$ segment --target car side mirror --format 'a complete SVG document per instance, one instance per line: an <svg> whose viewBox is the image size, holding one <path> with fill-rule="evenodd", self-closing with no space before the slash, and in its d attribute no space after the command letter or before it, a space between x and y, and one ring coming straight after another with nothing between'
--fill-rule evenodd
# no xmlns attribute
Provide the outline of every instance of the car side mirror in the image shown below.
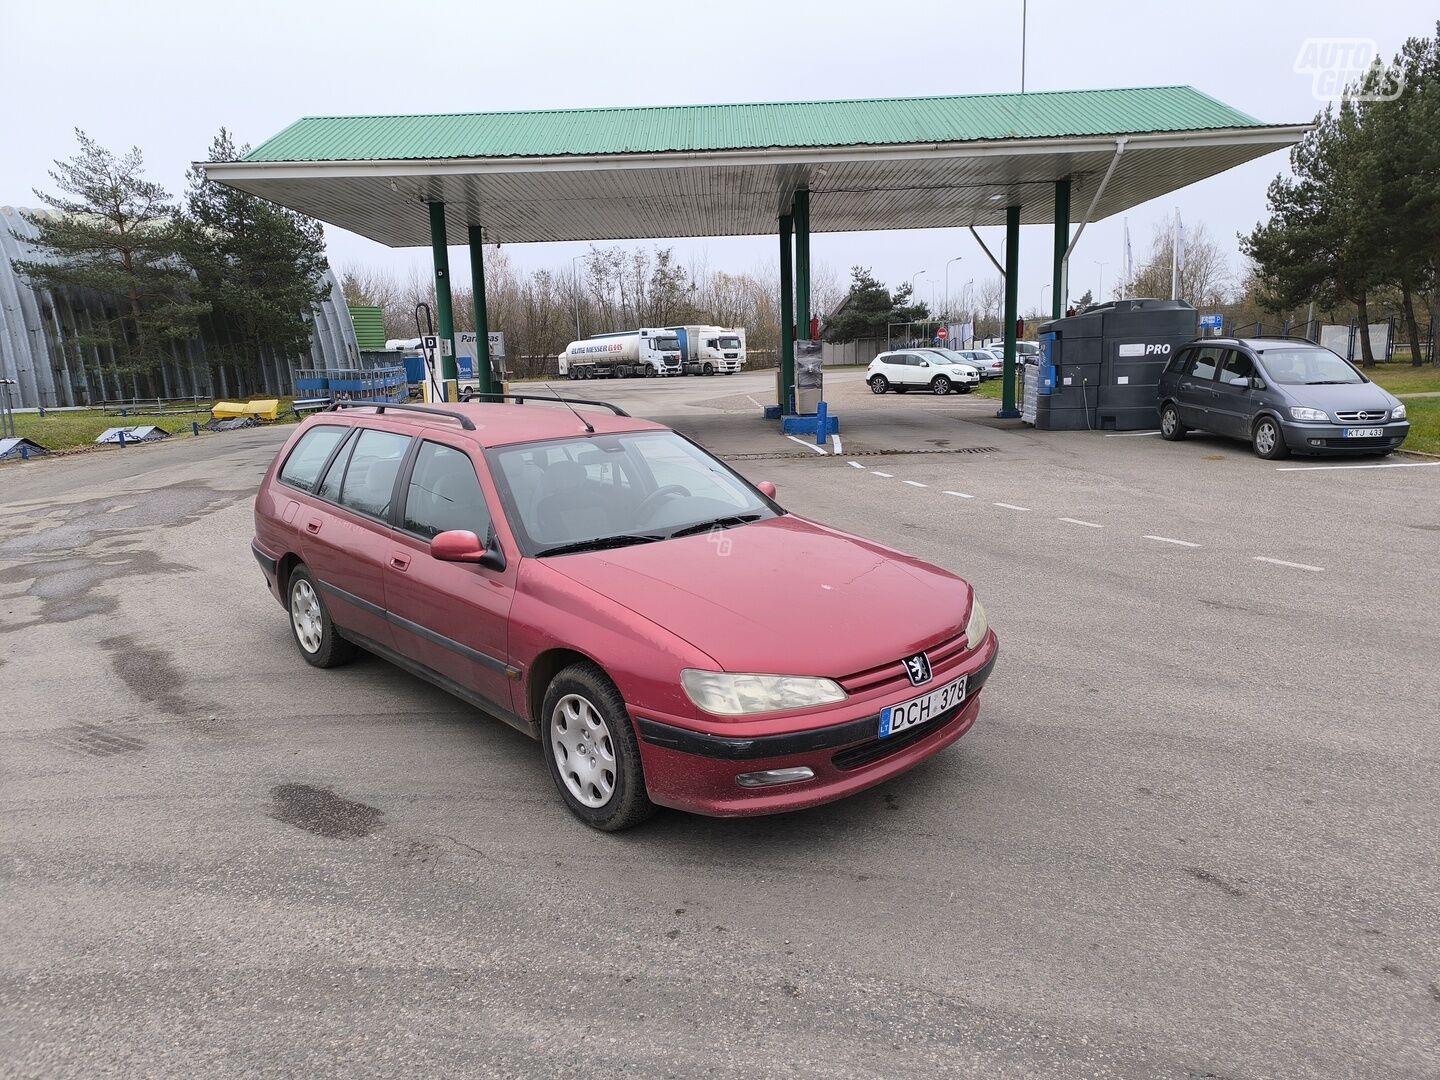
<svg viewBox="0 0 1440 1080"><path fill-rule="evenodd" d="M504 570L506 563L503 553L498 547L486 548L476 533L466 530L450 530L438 534L430 541L430 555L438 561L473 563L492 570Z"/></svg>
<svg viewBox="0 0 1440 1080"><path fill-rule="evenodd" d="M1266 389L1266 385L1263 380L1257 377L1251 377L1249 381L1250 388L1256 390L1262 390Z"/></svg>
<svg viewBox="0 0 1440 1080"><path fill-rule="evenodd" d="M920 364L921 367L929 367L930 365L928 361L922 360L921 359Z"/></svg>
<svg viewBox="0 0 1440 1080"><path fill-rule="evenodd" d="M777 497L777 491L776 487L772 482L766 481L760 481L756 486L759 491L767 498L773 500Z"/></svg>

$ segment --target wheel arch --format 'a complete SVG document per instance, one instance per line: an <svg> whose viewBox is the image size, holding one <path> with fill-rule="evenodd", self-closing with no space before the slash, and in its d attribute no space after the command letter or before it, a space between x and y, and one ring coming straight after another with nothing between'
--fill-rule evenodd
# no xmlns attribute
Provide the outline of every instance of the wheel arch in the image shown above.
<svg viewBox="0 0 1440 1080"><path fill-rule="evenodd" d="M545 694L550 684L558 673L573 664L583 662L593 666L610 678L603 665L587 654L567 646L557 646L540 653L528 666L525 685L525 696L526 718L530 723L533 737L542 738L543 726L542 708Z"/></svg>

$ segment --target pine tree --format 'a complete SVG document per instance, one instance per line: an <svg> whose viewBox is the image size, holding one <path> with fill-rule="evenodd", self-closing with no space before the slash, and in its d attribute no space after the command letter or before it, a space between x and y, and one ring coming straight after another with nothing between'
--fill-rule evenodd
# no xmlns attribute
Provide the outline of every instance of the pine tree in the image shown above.
<svg viewBox="0 0 1440 1080"><path fill-rule="evenodd" d="M39 232L31 243L50 258L45 261L19 261L16 268L36 287L57 291L92 289L106 298L106 317L75 337L78 345L110 350L115 374L131 377L136 391L156 392L151 377L171 356L171 346L194 335L207 306L193 295L192 280L183 259L184 231L166 190L144 177L142 153L136 147L120 158L76 128L79 152L70 160L57 161L49 174L61 194L34 193L53 213L23 213L24 218Z"/></svg>
<svg viewBox="0 0 1440 1080"><path fill-rule="evenodd" d="M224 334L209 354L213 363L230 362L242 377L256 380L267 353L288 359L307 353L311 341L313 309L329 294L323 279L327 266L320 223L245 192L208 181L201 166L190 169L186 211L187 256L197 278L200 296L209 304L215 324ZM230 131L222 128L209 147L208 161L239 160L250 148L236 146Z"/></svg>

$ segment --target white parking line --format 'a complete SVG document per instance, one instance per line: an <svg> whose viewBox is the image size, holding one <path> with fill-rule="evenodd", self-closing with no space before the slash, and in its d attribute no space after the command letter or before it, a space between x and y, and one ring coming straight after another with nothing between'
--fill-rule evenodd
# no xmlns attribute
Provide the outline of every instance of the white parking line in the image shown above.
<svg viewBox="0 0 1440 1080"><path fill-rule="evenodd" d="M850 460L848 463L851 467L862 470L866 468L864 465L858 461Z"/></svg>
<svg viewBox="0 0 1440 1080"><path fill-rule="evenodd" d="M1057 520L1078 525L1093 528L1104 528L1102 524L1095 523L1068 517L1061 517Z"/></svg>
<svg viewBox="0 0 1440 1080"><path fill-rule="evenodd" d="M1324 568L1307 564L1303 564L1261 556L1254 556L1254 560L1281 566L1315 572L1323 572Z"/></svg>
<svg viewBox="0 0 1440 1080"><path fill-rule="evenodd" d="M1376 469L1415 467L1440 466L1440 462L1394 462L1388 463L1357 465L1329 465L1277 467L1276 471L1306 471Z"/></svg>
<svg viewBox="0 0 1440 1080"><path fill-rule="evenodd" d="M755 406L763 409L764 407L760 402L751 395L747 395L747 397Z"/></svg>
<svg viewBox="0 0 1440 1080"><path fill-rule="evenodd" d="M1155 535L1145 534L1143 538L1165 543L1192 548L1197 548L1201 546L1200 544L1178 539L1159 536Z"/></svg>
<svg viewBox="0 0 1440 1080"><path fill-rule="evenodd" d="M893 474L883 472L876 470L872 470L872 475L884 478L893 478Z"/></svg>
<svg viewBox="0 0 1440 1080"><path fill-rule="evenodd" d="M819 454L827 454L827 451L821 446L793 435L788 435L785 437L810 449Z"/></svg>
<svg viewBox="0 0 1440 1080"><path fill-rule="evenodd" d="M834 455L839 456L843 453L842 443L838 434L832 434L831 436L834 446Z"/></svg>
<svg viewBox="0 0 1440 1080"><path fill-rule="evenodd" d="M943 493L947 495L963 499L974 499L973 495L951 490L945 490Z"/></svg>
<svg viewBox="0 0 1440 1080"><path fill-rule="evenodd" d="M1126 437L1149 436L1158 435L1162 433L1158 430L1152 431L1124 432L1106 433L1105 437Z"/></svg>
<svg viewBox="0 0 1440 1080"><path fill-rule="evenodd" d="M930 485L911 480L903 480L902 483L909 486L921 488L928 488Z"/></svg>
<svg viewBox="0 0 1440 1080"><path fill-rule="evenodd" d="M1002 502L994 502L993 505L1017 511L1029 512L1030 508L1015 505Z"/></svg>

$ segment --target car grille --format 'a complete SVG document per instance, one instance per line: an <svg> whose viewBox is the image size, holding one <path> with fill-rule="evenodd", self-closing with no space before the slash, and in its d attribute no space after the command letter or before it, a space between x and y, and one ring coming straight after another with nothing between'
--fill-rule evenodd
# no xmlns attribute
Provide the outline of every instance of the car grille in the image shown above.
<svg viewBox="0 0 1440 1080"><path fill-rule="evenodd" d="M1361 425L1383 423L1388 417L1388 410L1362 410L1360 411L1338 411L1334 414L1339 421L1346 424Z"/></svg>
<svg viewBox="0 0 1440 1080"><path fill-rule="evenodd" d="M867 693L877 690L892 691L912 686L902 659L898 658L888 663L843 677L838 680L843 689L850 694ZM967 650L967 642L963 632L924 650L929 658L933 675L931 682L925 685L932 687L939 684L943 674L959 662Z"/></svg>
<svg viewBox="0 0 1440 1080"><path fill-rule="evenodd" d="M897 735L884 738L874 738L839 751L832 756L832 764L839 770L851 770L874 763L903 750L921 740L945 731L956 722L961 713L969 703L968 699L934 720Z"/></svg>

